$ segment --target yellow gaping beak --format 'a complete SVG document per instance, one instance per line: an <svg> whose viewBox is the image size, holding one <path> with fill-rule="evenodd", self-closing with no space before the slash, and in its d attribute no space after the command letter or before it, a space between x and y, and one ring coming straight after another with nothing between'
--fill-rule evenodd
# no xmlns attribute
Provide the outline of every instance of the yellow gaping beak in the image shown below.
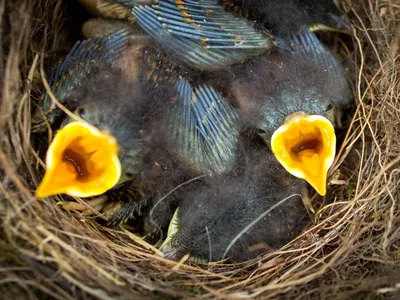
<svg viewBox="0 0 400 300"><path fill-rule="evenodd" d="M99 130L95 127L91 125L78 122L72 122L58 131L48 149L46 159L47 170L43 179L36 191L36 196L40 198L63 193L71 196L86 197L96 196L102 194L116 185L120 179L121 173L121 165L118 156L118 145L116 139L112 136Z"/></svg>
<svg viewBox="0 0 400 300"><path fill-rule="evenodd" d="M336 138L332 123L324 117L317 115L308 115L301 112L296 112L287 117L284 124L276 130L272 136L271 143L272 150L278 160L288 172L297 177L305 180L323 197L326 193L326 182L328 170L332 164L335 156Z"/></svg>

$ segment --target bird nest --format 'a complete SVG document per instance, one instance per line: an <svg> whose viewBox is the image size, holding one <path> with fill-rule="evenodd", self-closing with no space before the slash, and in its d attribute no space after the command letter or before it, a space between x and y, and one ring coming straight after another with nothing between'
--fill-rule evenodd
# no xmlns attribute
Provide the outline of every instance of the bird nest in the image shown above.
<svg viewBox="0 0 400 300"><path fill-rule="evenodd" d="M373 298L393 296L400 290L400 270L395 268L400 264L400 122L400 71L399 67L400 5L390 0L347 0L343 4L355 31L352 38L333 35L330 42L336 52L341 53L352 72L352 84L357 106L348 128L343 133L343 143L330 173L328 197L313 199L312 225L299 237L279 250L240 264L209 263L197 264L187 261L187 256L178 262L168 260L159 255L159 251L125 228L109 228L100 224L92 217L65 210L57 205L59 198L39 200L33 195L44 164L31 144L30 115L33 99L39 95L38 83L45 75L46 64L50 64L66 53L75 41L73 32L77 30L80 16L75 14L77 10L58 0L0 1L0 23L2 27L0 57L0 84L1 90L0 117L1 143L0 154L1 186L0 293L6 298L22 297L32 299L49 297L58 299L171 297L248 298L259 296L267 298Z"/></svg>

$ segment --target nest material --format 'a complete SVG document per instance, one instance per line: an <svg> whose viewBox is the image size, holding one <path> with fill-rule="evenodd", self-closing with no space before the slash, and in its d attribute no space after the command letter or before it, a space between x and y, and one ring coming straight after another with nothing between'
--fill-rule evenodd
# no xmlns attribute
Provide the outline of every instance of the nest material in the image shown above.
<svg viewBox="0 0 400 300"><path fill-rule="evenodd" d="M123 228L113 229L101 226L91 218L67 211L56 205L57 199L38 200L33 196L43 164L31 144L30 123L31 99L38 94L35 85L45 69L42 62L49 63L57 54L54 50L68 44L62 34L68 17L63 14L63 5L61 0L0 1L1 44L0 53L0 82L1 92L0 115L0 157L1 191L0 212L1 223L0 256L0 294L7 298L21 297L35 299L47 296L58 299L114 298L183 297L250 298L254 297L299 299L306 298L379 298L394 297L400 293L400 187L400 68L399 55L400 33L400 3L392 0L354 0L343 3L354 27L353 43L350 47L337 36L336 44L354 70L354 90L357 108L331 173L329 196L325 201L314 201L315 212L313 225L297 239L278 251L245 263L234 265L215 263L200 265L178 262L169 261L157 255L157 250Z"/></svg>

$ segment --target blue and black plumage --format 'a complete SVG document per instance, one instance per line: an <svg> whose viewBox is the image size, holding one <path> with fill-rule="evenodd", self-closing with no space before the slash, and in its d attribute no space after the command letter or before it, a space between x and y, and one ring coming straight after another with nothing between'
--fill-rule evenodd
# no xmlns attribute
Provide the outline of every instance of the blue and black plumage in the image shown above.
<svg viewBox="0 0 400 300"><path fill-rule="evenodd" d="M125 90L137 96L135 104L126 103L121 99L115 104L116 97L107 91L115 84L112 80L102 84L100 89L95 87L100 83L90 80L86 82L91 88L87 91L96 101L90 102L87 107L81 100L80 113L85 106L83 118L98 128L105 128L105 124L114 124L111 128L113 135L121 139L122 155L120 159L128 182L118 186L106 193L108 204L103 208L110 225L117 225L126 221L134 216L141 216L142 207L150 205L182 183L198 176L213 174L226 174L232 169L236 162L239 133L238 113L214 90L206 86L194 88L185 80L179 80L171 91L168 87L161 92L160 87L155 89L158 99L151 98L130 89ZM166 209L162 216L168 221L171 216ZM172 97L165 98L167 92L174 93ZM127 116L128 123L122 122L123 116ZM160 229L155 225L154 229L158 234ZM113 100L103 101L102 96ZM113 111L113 119L107 115ZM100 76L107 76L104 71ZM171 195L173 200L178 196ZM117 77L116 81L124 81ZM123 108L124 114L118 110ZM139 99L145 100L140 103Z"/></svg>
<svg viewBox="0 0 400 300"><path fill-rule="evenodd" d="M86 78L90 73L99 69L99 65L107 62L111 62L120 56L127 44L127 31L118 31L106 37L100 38L93 38L76 43L65 58L56 66L48 80L48 83L55 97L61 104L65 103L65 98L68 97L72 90L81 85L82 80ZM44 92L37 109L32 117L32 130L36 132L43 132L46 128L46 121L51 124L57 120L61 113L57 106L52 101L48 94Z"/></svg>
<svg viewBox="0 0 400 300"><path fill-rule="evenodd" d="M176 89L178 93L181 103L177 103L171 110L168 120L168 138L173 141L176 152L194 168L200 172L224 173L231 168L236 159L236 154L240 125L238 113L215 89L207 86L200 86L193 88L188 81L179 80L176 85Z"/></svg>
<svg viewBox="0 0 400 300"><path fill-rule="evenodd" d="M255 29L252 22L237 17L226 11L216 0L184 1L167 1L162 0L153 5L143 5L131 3L132 12L141 28L145 31L173 55L184 61L187 65L199 69L214 70L265 52L276 45L273 38L266 29ZM126 1L115 1L127 6Z"/></svg>
<svg viewBox="0 0 400 300"><path fill-rule="evenodd" d="M150 6L132 6L134 14L140 25L179 60L194 68L213 71L194 78L177 79L173 76L166 79L176 94L163 109L166 117L151 118L149 140L158 142L150 145L157 157L150 152L144 158L146 170L159 170L155 179L153 172L141 178L139 198L144 196L152 204L159 203L150 215L150 223L157 229L163 229L177 206L181 226L170 247L165 249L168 257L178 258L188 252L194 256L212 260L230 257L234 260L243 260L256 255L258 251L252 252L253 246L265 243L265 248L281 246L297 233L296 225L301 224L302 212L299 195L299 181L295 180L290 184L285 183L285 174L269 152L264 153L265 161L255 154L247 165L243 162L243 169L251 170L244 174L233 170L242 156L238 155L238 133L243 124L260 131L261 136L269 143L272 135L292 113L299 112L327 116L333 123L332 106L345 106L351 102L351 93L343 71L333 54L325 48L309 30L302 28L299 35L293 34L277 38L278 47L265 47L265 41L274 42L263 28L255 27L244 19L241 27L236 27L230 21L233 16L215 6L215 1L190 1L174 2L162 1ZM137 207L130 202L114 211L112 222L117 224L129 218ZM165 69L158 62L144 67L146 78L157 84L161 83L160 69ZM271 211L271 218L265 218L262 214L280 200L293 195L289 200ZM160 162L164 148L177 160ZM195 186L189 184L177 194L175 188L196 177ZM262 217L250 233L245 228L260 216ZM262 229L271 224L277 225L268 231ZM301 151L310 145L306 143L298 147ZM165 195L172 196L172 202L164 199ZM209 181L199 177L206 175L211 176ZM295 205L290 205L292 197ZM210 25L203 20L212 21ZM272 174L265 171L273 169Z"/></svg>

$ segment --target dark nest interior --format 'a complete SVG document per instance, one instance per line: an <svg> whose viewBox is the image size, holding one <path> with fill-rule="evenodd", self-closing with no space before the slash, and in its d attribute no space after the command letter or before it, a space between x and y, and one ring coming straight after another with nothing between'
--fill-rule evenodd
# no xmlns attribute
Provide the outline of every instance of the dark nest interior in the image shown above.
<svg viewBox="0 0 400 300"><path fill-rule="evenodd" d="M89 15L74 1L42 0L0 1L1 46L0 51L0 83L1 91L0 114L0 169L1 174L0 229L0 295L7 299L77 299L201 298L271 298L306 299L310 298L329 299L394 299L400 296L400 121L400 62L399 58L400 24L400 2L393 0L344 0L342 4L352 24L354 34L351 38L336 34L332 39L333 49L341 54L347 67L352 70L352 85L356 103L354 115L343 134L343 143L330 170L328 196L313 199L312 225L296 239L279 250L240 264L225 264L219 263L197 264L183 260L179 262L168 260L158 255L159 251L123 227L111 228L102 225L91 216L63 210L57 203L61 196L39 200L33 195L42 175L44 166L32 144L30 119L31 109L41 92L39 87L46 68L67 53L77 39L81 39L80 26Z"/></svg>

